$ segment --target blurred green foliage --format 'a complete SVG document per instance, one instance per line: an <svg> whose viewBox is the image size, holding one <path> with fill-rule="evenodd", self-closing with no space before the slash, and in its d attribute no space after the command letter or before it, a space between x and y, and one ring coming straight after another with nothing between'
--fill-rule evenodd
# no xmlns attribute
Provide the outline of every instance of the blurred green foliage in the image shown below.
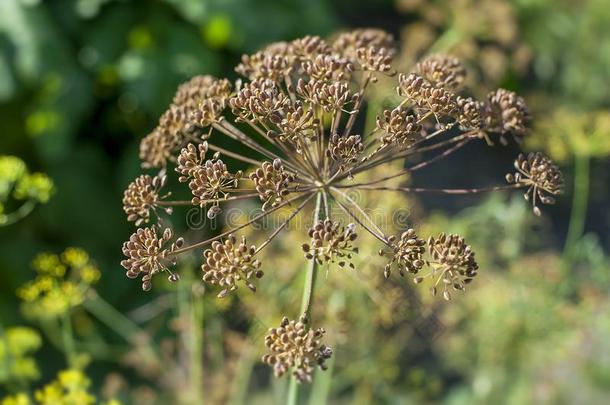
<svg viewBox="0 0 610 405"><path fill-rule="evenodd" d="M257 364L251 340L260 339L260 329L277 322L275 308L297 305L285 285L298 282L290 248L278 246L278 268L287 269L262 291L273 303L247 296L219 302L190 285L197 276L185 277L176 289L164 286L154 295L137 292L138 286L127 282L119 265L121 243L131 233L120 206L123 189L137 172L137 143L155 124L180 82L200 73L236 78L232 69L242 53L252 52L266 43L311 34L326 36L344 27L376 25L394 32L401 41L400 66L406 66L429 49L451 52L467 60L486 88L500 84L526 96L537 124L525 147L542 148L562 165L569 183L578 180L547 218L533 220L524 201L496 197L459 213L451 199L435 201L431 212L426 201L396 201L424 219L430 234L440 228L462 233L474 247L485 271L469 294L447 306L437 306L398 283L389 286L376 279L329 275L327 322L339 348L331 372L310 388L317 404L329 395L340 403L607 403L610 377L608 290L610 286L608 186L610 140L608 74L610 70L610 9L604 0L463 0L455 1L241 0L0 0L0 219L25 201L46 202L20 221L0 230L0 395L30 387L30 398L64 394L69 380L82 400L120 398L128 403L187 403L204 391L212 402L253 400L263 404L282 397L283 383L270 382ZM76 349L88 353L87 359L66 355L65 320L42 321L22 316L16 290L34 277L29 264L41 251L59 252L72 245L83 246L103 274L94 288L82 288L74 305L63 306L73 323ZM438 334L418 335L411 326L434 320L441 323ZM206 375L205 385L195 389L184 377ZM374 275L374 262L362 266ZM52 255L61 268L64 257ZM475 153L462 161L466 168ZM488 179L482 170L476 180Z"/></svg>

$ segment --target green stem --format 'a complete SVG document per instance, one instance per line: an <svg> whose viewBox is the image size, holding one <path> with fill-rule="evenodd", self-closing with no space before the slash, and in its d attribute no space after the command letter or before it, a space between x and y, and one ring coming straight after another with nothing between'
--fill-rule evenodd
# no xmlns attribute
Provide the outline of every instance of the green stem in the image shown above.
<svg viewBox="0 0 610 405"><path fill-rule="evenodd" d="M61 326L61 331L63 348L67 363L68 367L74 367L76 362L77 353L76 351L73 330L71 320L71 315L69 311L62 315L60 320Z"/></svg>
<svg viewBox="0 0 610 405"><path fill-rule="evenodd" d="M577 249L578 243L583 233L587 211L590 180L590 158L584 154L575 154L575 160L573 194L570 221L563 253L564 271L571 267L570 265L573 260Z"/></svg>
<svg viewBox="0 0 610 405"><path fill-rule="evenodd" d="M305 283L302 300L301 313L307 318L309 326L311 323L311 314L314 290L317 273L317 263L315 258L310 261L310 264L306 274ZM295 377L291 376L288 392L287 405L296 405L298 402L299 391L298 393L298 383ZM319 192L316 199L316 204L312 221L313 223L317 222L320 218L322 196L322 192Z"/></svg>
<svg viewBox="0 0 610 405"><path fill-rule="evenodd" d="M35 200L29 200L22 205L15 211L5 215L0 215L0 226L6 226L11 225L19 221L27 216L32 212L35 207L37 203Z"/></svg>
<svg viewBox="0 0 610 405"><path fill-rule="evenodd" d="M191 292L191 300L190 309L191 307L190 336L191 336L189 353L190 363L190 383L195 403L203 403L203 394L202 390L203 384L203 336L204 308L203 306L204 302L202 297L198 297Z"/></svg>

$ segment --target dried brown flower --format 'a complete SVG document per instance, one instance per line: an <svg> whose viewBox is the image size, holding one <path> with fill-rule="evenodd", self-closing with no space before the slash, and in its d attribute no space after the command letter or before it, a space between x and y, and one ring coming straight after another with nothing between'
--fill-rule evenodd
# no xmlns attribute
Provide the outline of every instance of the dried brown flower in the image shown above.
<svg viewBox="0 0 610 405"><path fill-rule="evenodd" d="M432 277L434 283L430 290L434 296L439 292L439 284L442 284L442 295L445 300L451 300L450 288L456 291L465 291L465 285L471 282L473 278L477 275L478 265L475 259L475 255L470 246L466 244L463 238L455 234L449 234L441 233L437 238L431 237L427 241L428 248L428 252L432 258L431 269L427 276L418 276L414 278L415 283L420 283L426 277Z"/></svg>
<svg viewBox="0 0 610 405"><path fill-rule="evenodd" d="M314 259L319 263L329 262L333 263L338 260L339 267L343 267L347 264L350 268L355 268L351 262L352 255L358 252L358 248L353 246L353 242L357 239L357 235L354 224L350 224L341 227L340 223L327 218L323 221L319 221L309 230L308 234L311 238L311 243L302 245L303 250L307 259Z"/></svg>
<svg viewBox="0 0 610 405"><path fill-rule="evenodd" d="M285 55L275 53L267 51L260 51L252 55L242 55L242 62L235 68L236 72L252 80L259 79L269 79L275 82L280 82L290 73L291 67L289 60Z"/></svg>
<svg viewBox="0 0 610 405"><path fill-rule="evenodd" d="M224 242L216 241L212 243L211 248L205 251L203 255L204 261L201 267L203 274L203 281L212 285L217 285L223 288L218 295L219 299L238 289L238 283L243 282L251 291L256 291L256 287L252 283L253 278L261 278L264 272L260 270L261 265L260 261L255 258L256 250L255 246L248 246L245 237L242 237L241 242L237 243L237 239L232 235L229 235Z"/></svg>
<svg viewBox="0 0 610 405"><path fill-rule="evenodd" d="M456 104L456 96L452 93L441 87L437 87L432 84L421 76L414 74L406 75L402 73L399 77L399 86L397 89L399 95L407 97L416 106L423 111L429 111L439 116L452 116L458 108Z"/></svg>
<svg viewBox="0 0 610 405"><path fill-rule="evenodd" d="M183 245L183 239L179 238L174 242L168 245L173 236L172 230L168 228L163 231L162 235L158 235L156 225L148 228L139 228L122 247L123 254L128 258L120 263L127 270L126 275L130 278L136 278L142 273L142 289L147 292L152 288L151 280L153 275L162 271L166 271L170 272L170 278L173 273L167 268L176 264L176 257L172 254Z"/></svg>
<svg viewBox="0 0 610 405"><path fill-rule="evenodd" d="M402 107L398 107L392 110L384 110L383 116L378 116L376 120L376 128L384 133L380 139L383 145L390 145L398 147L398 149L403 150L412 146L422 139L421 131L422 127L417 121L417 117L407 109Z"/></svg>
<svg viewBox="0 0 610 405"><path fill-rule="evenodd" d="M477 131L481 129L483 125L483 103L472 98L465 98L458 96L456 100L457 112L457 120L462 130L469 131Z"/></svg>
<svg viewBox="0 0 610 405"><path fill-rule="evenodd" d="M393 58L393 52L386 48L378 48L371 46L359 48L356 51L357 60L362 70L384 73L390 73L391 69L391 65Z"/></svg>
<svg viewBox="0 0 610 405"><path fill-rule="evenodd" d="M387 242L392 250L383 249L378 252L382 256L390 256L392 260L384 267L384 274L387 279L390 276L392 267L396 266L401 276L404 276L405 271L413 274L417 274L421 270L425 263L423 257L426 251L426 241L419 238L413 229L409 229L402 233L399 239L394 236L390 236Z"/></svg>
<svg viewBox="0 0 610 405"><path fill-rule="evenodd" d="M296 90L303 99L312 104L320 107L326 112L334 112L342 110L347 103L355 100L356 95L352 95L349 86L346 82L340 81L330 83L325 81L317 80L312 80L306 81L299 79Z"/></svg>
<svg viewBox="0 0 610 405"><path fill-rule="evenodd" d="M341 136L336 134L330 138L329 152L330 156L338 165L341 171L348 170L350 166L357 162L364 149L364 144L362 143L362 139L360 135Z"/></svg>
<svg viewBox="0 0 610 405"><path fill-rule="evenodd" d="M325 361L332 357L332 349L321 342L325 332L323 328L313 329L307 325L307 320L302 317L298 322L284 317L279 327L270 329L265 339L265 345L272 353L262 356L262 361L273 368L275 377L282 377L289 369L293 368L293 374L298 382L311 382L313 372L316 366L326 371Z"/></svg>
<svg viewBox="0 0 610 405"><path fill-rule="evenodd" d="M524 100L513 92L503 89L498 89L488 95L485 104L485 129L490 132L494 132L502 134L512 134L515 139L519 140L526 134L527 128L530 118L529 112Z"/></svg>
<svg viewBox="0 0 610 405"><path fill-rule="evenodd" d="M380 29L370 28L358 29L340 34L333 44L333 48L338 52L347 57L356 60L358 51L358 49L370 47L379 49L386 48L391 55L393 53L394 45L394 40L392 35Z"/></svg>
<svg viewBox="0 0 610 405"><path fill-rule="evenodd" d="M192 170L191 175L192 178L188 184L194 197L192 199L192 204L201 206L202 208L211 201L213 201L213 207L208 212L208 217L213 218L218 212L218 204L219 200L227 198L231 190L236 189L243 174L241 170L233 174L229 172L225 163L219 159L219 154L215 154L212 159L206 161L203 165L199 166Z"/></svg>
<svg viewBox="0 0 610 405"><path fill-rule="evenodd" d="M286 171L280 159L275 159L273 163L267 162L263 162L262 166L250 174L249 178L254 182L255 188L258 193L263 204L262 208L264 212L271 207L275 207L282 202L289 193L289 189L290 183L294 181L294 176Z"/></svg>
<svg viewBox="0 0 610 405"><path fill-rule="evenodd" d="M196 146L190 142L186 147L182 149L177 159L177 166L174 170L180 174L179 179L180 182L185 182L194 177L195 173L203 166L208 149L208 142L204 142Z"/></svg>
<svg viewBox="0 0 610 405"><path fill-rule="evenodd" d="M458 89L464 82L466 75L466 70L460 60L454 57L442 54L433 54L416 64L415 68L415 72L427 80L433 85L443 87L452 90Z"/></svg>
<svg viewBox="0 0 610 405"><path fill-rule="evenodd" d="M244 85L242 89L233 97L228 101L234 114L244 121L257 120L265 120L273 114L283 111L290 103L290 99L272 80L266 79L257 79Z"/></svg>
<svg viewBox="0 0 610 405"><path fill-rule="evenodd" d="M513 174L507 174L506 179L508 183L525 186L527 189L524 195L525 199L532 202L534 213L539 216L541 213L537 205L538 199L544 204L555 204L555 196L562 194L564 190L564 178L559 168L548 157L538 151L537 153L529 153L526 157L524 154L520 154L514 163L514 167L518 171Z"/></svg>
<svg viewBox="0 0 610 405"><path fill-rule="evenodd" d="M127 220L135 222L135 226L139 226L143 223L148 223L150 218L150 211L155 209L158 202L166 196L159 196L160 189L165 186L167 179L166 174L161 174L152 178L150 175L142 175L136 178L128 187L124 192L123 203L123 209L127 216ZM168 213L171 213L171 207L167 207Z"/></svg>

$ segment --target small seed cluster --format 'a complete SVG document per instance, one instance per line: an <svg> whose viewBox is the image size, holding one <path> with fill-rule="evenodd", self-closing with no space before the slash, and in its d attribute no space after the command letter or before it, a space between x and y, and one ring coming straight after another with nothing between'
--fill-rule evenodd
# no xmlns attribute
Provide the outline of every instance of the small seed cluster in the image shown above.
<svg viewBox="0 0 610 405"><path fill-rule="evenodd" d="M383 249L378 252L382 256L390 256L390 262L384 267L384 274L386 278L390 277L392 268L396 267L402 277L405 272L413 274L417 274L425 264L423 256L426 251L426 241L418 238L416 233L413 229L409 229L401 234L399 239L394 236L388 237L388 243L392 250Z"/></svg>
<svg viewBox="0 0 610 405"><path fill-rule="evenodd" d="M271 353L263 355L262 361L273 368L274 375L279 378L291 369L298 382L311 382L315 366L325 371L327 367L325 363L332 355L332 349L321 342L325 332L323 328L313 329L308 326L306 318L302 317L297 322L284 317L279 327L270 329L265 337L265 344Z"/></svg>
<svg viewBox="0 0 610 405"><path fill-rule="evenodd" d="M555 204L555 196L562 194L564 190L564 179L562 174L558 167L547 157L543 154L538 152L525 155L521 153L515 161L514 166L517 171L513 174L510 173L506 175L507 182L512 184L521 185L527 187L524 197L527 201L531 201L533 208L535 214L539 216L542 213L537 205L538 200L544 204Z"/></svg>
<svg viewBox="0 0 610 405"><path fill-rule="evenodd" d="M178 277L167 268L176 264L176 257L173 252L181 248L184 242L182 238L178 238L175 242L169 243L173 236L172 229L166 228L160 236L156 226L152 226L148 228L141 228L131 235L130 239L123 244L122 251L127 258L120 263L127 271L126 276L133 279L142 274L142 290L149 291L152 286L151 282L152 276L162 271L170 271L169 277L170 281L176 281Z"/></svg>
<svg viewBox="0 0 610 405"><path fill-rule="evenodd" d="M316 260L319 264L326 263L333 263L337 261L340 267L344 267L347 264L351 269L355 266L351 263L352 255L358 252L358 248L352 244L357 239L357 235L354 224L350 224L341 227L340 223L327 218L323 221L319 221L310 229L308 233L311 238L311 244L302 244L302 248L305 253L305 258L312 260Z"/></svg>
<svg viewBox="0 0 610 405"><path fill-rule="evenodd" d="M252 282L255 278L261 278L263 274L260 261L255 258L256 249L255 246L248 246L244 236L238 244L237 238L230 234L224 242L216 241L212 243L211 248L206 250L203 254L204 262L201 267L203 275L203 281L212 285L220 286L223 289L218 293L218 297L222 298L238 288L238 283L243 282L251 291L256 291L256 288Z"/></svg>
<svg viewBox="0 0 610 405"><path fill-rule="evenodd" d="M282 202L289 193L289 186L294 180L294 176L286 171L280 159L275 159L273 163L267 162L263 162L262 166L250 174L250 178L253 182L263 204L262 209L265 212L268 208L275 207Z"/></svg>
<svg viewBox="0 0 610 405"><path fill-rule="evenodd" d="M430 272L424 276L418 276L414 278L415 283L419 284L427 277L433 278L433 285L431 288L431 294L436 295L440 292L445 300L451 300L451 290L458 291L465 291L465 285L470 283L477 274L478 269L478 265L475 259L475 254L470 246L466 244L463 238L458 235L441 233L438 237L430 237L427 242L428 252L432 259L430 266Z"/></svg>
<svg viewBox="0 0 610 405"><path fill-rule="evenodd" d="M164 173L159 176L141 175L132 182L124 192L123 201L123 209L127 216L127 220L134 222L136 226L149 222L151 210L155 210L158 202L165 197L159 195L160 191L165 185L167 181L167 177ZM171 213L171 208L167 207L166 212Z"/></svg>

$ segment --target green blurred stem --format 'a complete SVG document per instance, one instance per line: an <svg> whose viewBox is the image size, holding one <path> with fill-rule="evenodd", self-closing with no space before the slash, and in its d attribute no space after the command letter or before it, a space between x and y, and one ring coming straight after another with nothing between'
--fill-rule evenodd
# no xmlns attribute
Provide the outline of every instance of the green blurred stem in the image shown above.
<svg viewBox="0 0 610 405"><path fill-rule="evenodd" d="M314 257L310 262L310 264L306 274L305 284L302 299L301 313L308 319L308 325L312 325L311 314L315 284L317 273L317 263ZM298 387L298 383L295 377L291 376L288 392L287 405L297 405L299 393ZM316 199L316 204L312 221L312 223L316 223L320 218L322 196L322 192L319 192Z"/></svg>
<svg viewBox="0 0 610 405"><path fill-rule="evenodd" d="M89 292L90 297L84 301L83 305L87 311L104 324L129 343L133 343L136 336L147 336L146 332L130 319L124 315L106 301L93 290ZM159 363L158 351L152 341L146 345L145 352L154 363Z"/></svg>
<svg viewBox="0 0 610 405"><path fill-rule="evenodd" d="M570 221L564 249L564 271L568 271L574 258L579 241L583 233L587 211L590 182L590 157L584 154L575 154L575 160L573 194Z"/></svg>
<svg viewBox="0 0 610 405"><path fill-rule="evenodd" d="M319 369L316 372L315 379L312 386L311 396L309 400L309 405L323 405L328 403L328 398L330 393L335 357L333 356L326 362L327 370L323 371Z"/></svg>
<svg viewBox="0 0 610 405"><path fill-rule="evenodd" d="M76 363L77 352L76 351L70 311L66 311L60 318L61 327L62 345L68 366L69 367L74 367Z"/></svg>
<svg viewBox="0 0 610 405"><path fill-rule="evenodd" d="M204 302L202 297L198 297L191 293L190 334L191 338L189 343L190 375L190 382L194 403L203 403L203 394L202 390L203 384L203 342Z"/></svg>
<svg viewBox="0 0 610 405"><path fill-rule="evenodd" d="M6 226L11 225L19 221L27 216L32 212L35 207L37 203L35 200L29 200L23 204L16 210L6 215L0 215L0 226Z"/></svg>

